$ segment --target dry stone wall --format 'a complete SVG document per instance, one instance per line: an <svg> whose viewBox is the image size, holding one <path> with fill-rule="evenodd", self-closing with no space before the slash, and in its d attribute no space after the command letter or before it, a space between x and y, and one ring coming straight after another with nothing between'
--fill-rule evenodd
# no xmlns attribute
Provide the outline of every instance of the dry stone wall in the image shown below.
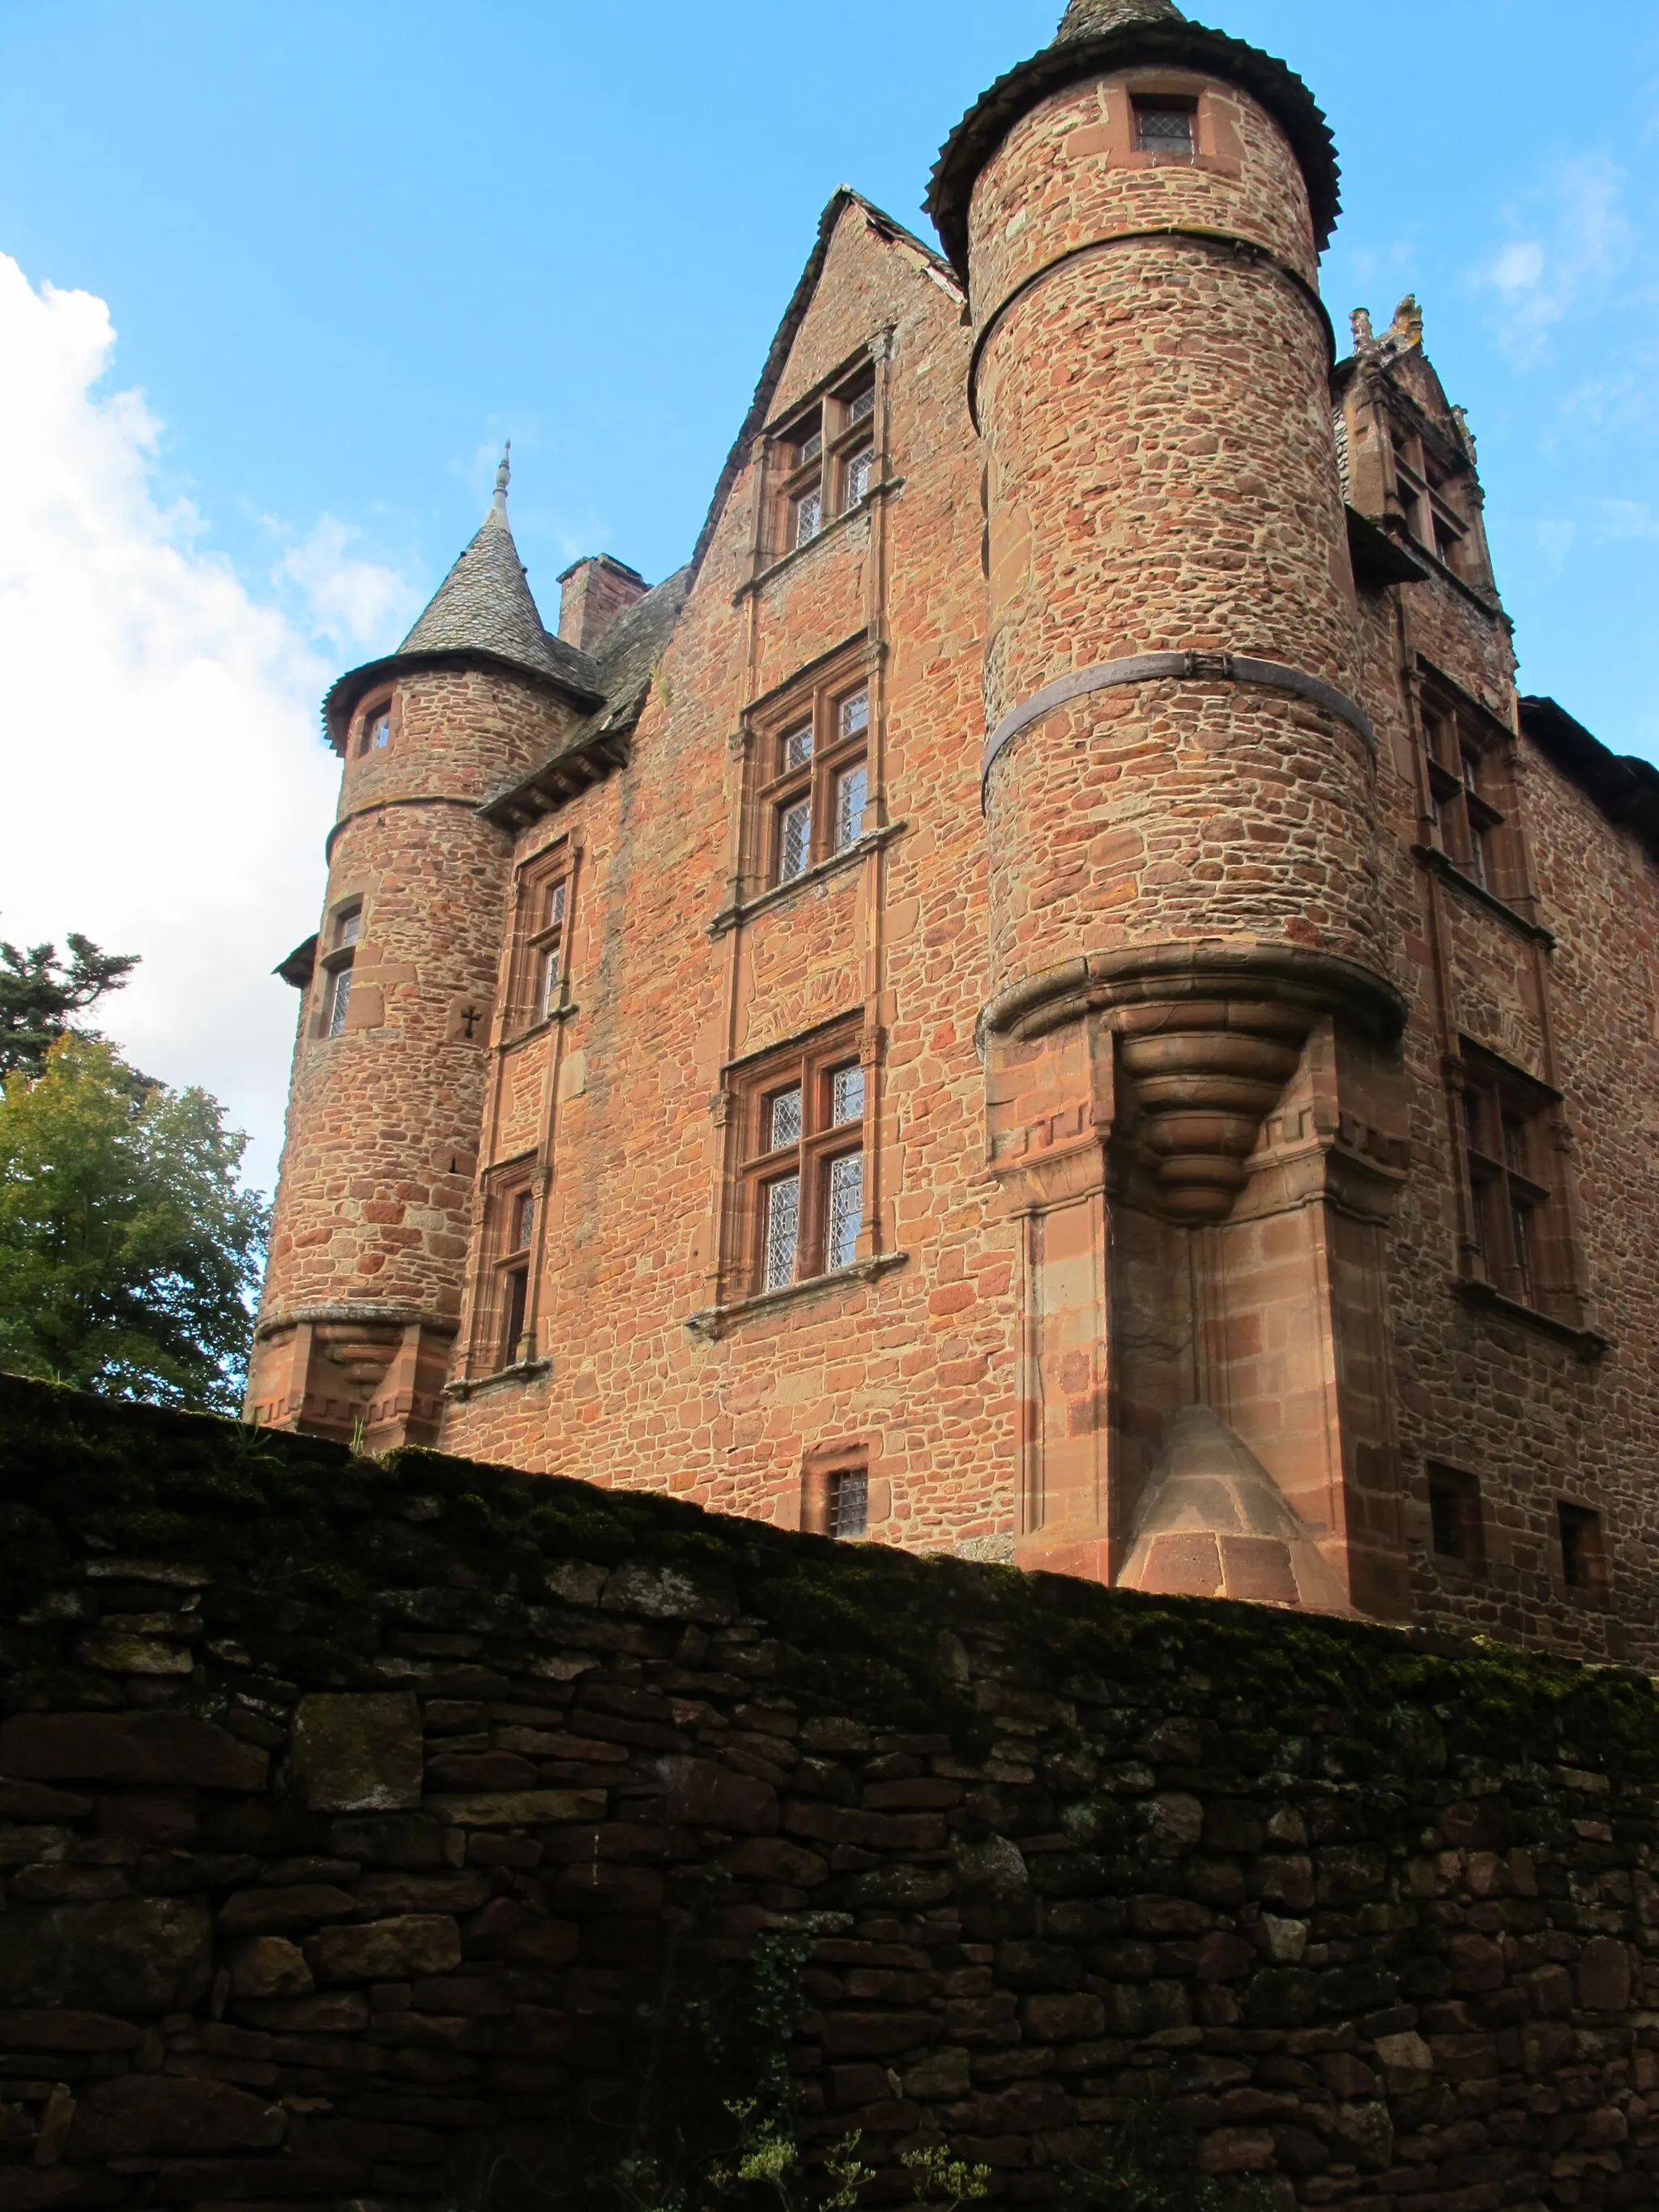
<svg viewBox="0 0 1659 2212"><path fill-rule="evenodd" d="M888 2202L902 2149L941 2138L991 2166L999 2202L1044 2204L1154 2085L1204 2170L1264 2177L1281 2204L1454 2208L1647 2204L1659 2160L1655 1854L1659 1715L1648 1677L1359 1624L1179 1601L797 1535L673 1503L412 1453L379 1465L328 1444L0 1381L0 2212L184 2205L590 2204L594 2167L670 2136L696 2077L696 2022L732 2019L761 1939L810 1952L788 2057L802 2140L819 2147L857 2129Z"/></svg>

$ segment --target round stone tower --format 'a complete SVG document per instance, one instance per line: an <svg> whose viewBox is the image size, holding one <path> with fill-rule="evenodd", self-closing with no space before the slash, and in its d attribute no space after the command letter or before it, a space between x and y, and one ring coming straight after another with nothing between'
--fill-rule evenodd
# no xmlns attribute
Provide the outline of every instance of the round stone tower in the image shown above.
<svg viewBox="0 0 1659 2212"><path fill-rule="evenodd" d="M344 762L338 813L328 841L328 884L320 930L283 969L301 989L301 1006L269 1262L246 1404L250 1419L362 1440L371 1449L434 1438L461 1304L513 841L478 811L490 796L542 764L599 696L592 661L544 629L507 521L505 459L486 520L395 654L341 677L325 700L325 727Z"/></svg>
<svg viewBox="0 0 1659 2212"><path fill-rule="evenodd" d="M1193 1281L1201 1257L1169 1237L1230 1220L1272 1115L1322 1024L1375 1037L1398 1027L1401 1006L1381 970L1373 731L1357 698L1361 648L1329 402L1331 327L1316 291L1317 258L1338 208L1334 148L1313 98L1282 63L1187 21L1169 0L1072 0L1054 44L999 81L952 133L933 175L928 205L970 296L969 404L983 443L988 609L982 794L988 844L991 995L982 1019L994 1154L1034 1223L1080 1203L1091 1145L1101 1159L1095 1304L1033 1386L1035 1422L1050 1419L1060 1374L1082 1375L1085 1343L1110 1338L1108 1247L1127 1246L1126 1207L1162 1223L1137 1303L1154 1286L1185 1372L1146 1396L1127 1359L1093 1366L1071 1398L1061 1455L1075 1461L1079 1427L1146 1429L1209 1392ZM1054 1219L1031 1259L1036 1353L1089 1271L1078 1224L1066 1230L1066 1290L1044 1276ZM1066 1478L1073 1520L1104 1525L1107 1455ZM1054 1469L1027 1478L1027 1529L1054 1520ZM1225 1291L1211 1289L1207 1321L1224 1322Z"/></svg>

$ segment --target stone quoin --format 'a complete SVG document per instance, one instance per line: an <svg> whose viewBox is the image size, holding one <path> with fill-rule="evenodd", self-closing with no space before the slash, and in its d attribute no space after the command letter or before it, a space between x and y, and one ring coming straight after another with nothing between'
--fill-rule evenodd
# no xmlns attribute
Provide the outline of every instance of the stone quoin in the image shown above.
<svg viewBox="0 0 1659 2212"><path fill-rule="evenodd" d="M607 554L568 569L556 631L544 625L508 526L507 460L486 520L397 653L340 678L324 706L343 775L320 927L282 966L301 1000L285 1146L246 1406L251 1419L380 1449L410 1442L823 1534L1060 1571L1147 1592L1245 1598L1658 1664L1659 1417L1659 775L1603 747L1550 698L1524 696L1486 543L1474 437L1430 365L1414 299L1380 331L1360 310L1341 358L1316 284L1338 203L1334 148L1310 93L1283 64L1155 0L1073 0L1054 43L998 81L951 134L927 194L941 254L845 187L832 197L687 567L656 586Z"/></svg>

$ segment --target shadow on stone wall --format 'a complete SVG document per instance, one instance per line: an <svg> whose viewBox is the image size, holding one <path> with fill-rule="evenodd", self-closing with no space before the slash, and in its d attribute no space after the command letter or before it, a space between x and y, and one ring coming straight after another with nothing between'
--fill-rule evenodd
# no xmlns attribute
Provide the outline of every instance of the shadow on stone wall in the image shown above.
<svg viewBox="0 0 1659 2212"><path fill-rule="evenodd" d="M1204 2172L1267 2176L1283 2202L1377 2208L1648 2204L1659 2159L1654 1818L1659 1719L1646 1678L1348 1622L1176 1600L790 1534L653 1498L410 1453L378 1465L325 1444L0 1379L0 2212L168 2205L590 2203L592 2171L641 2147L678 2156L719 2114L697 2069L750 2022L757 1939L799 1956L804 1979L787 2065L808 2149L859 2130L882 2202L902 2150L941 2138L992 2167L999 2197L1041 2204L1153 2081ZM738 2078L784 2038L725 2050Z"/></svg>

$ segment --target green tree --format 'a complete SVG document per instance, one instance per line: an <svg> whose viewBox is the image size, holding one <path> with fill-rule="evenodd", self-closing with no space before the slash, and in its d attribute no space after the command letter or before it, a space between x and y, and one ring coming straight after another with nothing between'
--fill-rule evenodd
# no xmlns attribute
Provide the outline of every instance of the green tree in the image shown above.
<svg viewBox="0 0 1659 2212"><path fill-rule="evenodd" d="M67 939L70 957L67 964L59 959L55 944L47 942L23 950L0 939L0 1082L21 1068L37 1074L43 1069L50 1046L66 1033L96 1034L80 1029L72 1018L88 1010L108 992L123 988L139 957L106 954L86 936L71 932Z"/></svg>
<svg viewBox="0 0 1659 2212"><path fill-rule="evenodd" d="M202 1089L176 1091L140 1078L103 1042L68 1033L52 1044L39 1073L16 1068L0 1088L0 1366L112 1395L211 1410L235 1411L251 1341L252 1304L268 1219L262 1198L239 1187L238 1171L247 1139L225 1127L222 1108Z"/></svg>

